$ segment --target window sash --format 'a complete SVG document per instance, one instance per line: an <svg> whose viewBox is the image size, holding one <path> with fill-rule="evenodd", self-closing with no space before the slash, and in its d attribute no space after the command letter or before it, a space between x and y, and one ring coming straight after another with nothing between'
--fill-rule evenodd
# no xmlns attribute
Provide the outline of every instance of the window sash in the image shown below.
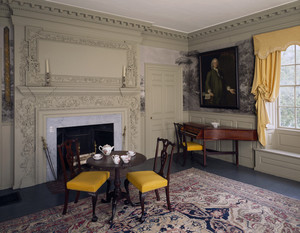
<svg viewBox="0 0 300 233"><path fill-rule="evenodd" d="M296 91L297 87L300 87L300 84L297 84L297 68L296 70L298 64L296 60L296 45L292 45L294 46L294 63L292 64L281 65L281 67L295 67L294 72L294 84L280 84L280 88L283 87L288 87L293 88L294 96L293 103L292 103L289 105L284 105L280 104L280 99L281 95L279 93L279 97L276 104L277 106L277 111L276 115L277 115L276 119L277 123L277 128L291 130L295 130L300 131L300 125L297 125L297 122L299 122L297 119L297 112L299 113L300 106L297 106L297 93ZM294 122L293 123L294 127L282 126L281 125L283 122L281 118L282 117L281 112L284 108L285 110L292 109L293 109L293 113L294 111L292 118ZM298 118L300 117L299 115Z"/></svg>

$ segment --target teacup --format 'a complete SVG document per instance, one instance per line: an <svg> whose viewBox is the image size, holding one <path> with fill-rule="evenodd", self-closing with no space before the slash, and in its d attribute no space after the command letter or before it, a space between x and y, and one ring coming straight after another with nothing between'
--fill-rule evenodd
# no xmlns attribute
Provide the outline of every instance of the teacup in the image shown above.
<svg viewBox="0 0 300 233"><path fill-rule="evenodd" d="M96 154L92 157L96 160L97 160L101 159L102 155L100 154Z"/></svg>
<svg viewBox="0 0 300 233"><path fill-rule="evenodd" d="M129 155L122 155L121 158L124 163L129 163L131 156Z"/></svg>
<svg viewBox="0 0 300 233"><path fill-rule="evenodd" d="M135 154L135 152L133 151L129 151L128 150L127 155L134 156Z"/></svg>
<svg viewBox="0 0 300 233"><path fill-rule="evenodd" d="M121 159L120 160L120 156L118 155L112 155L113 162L116 164L119 164Z"/></svg>

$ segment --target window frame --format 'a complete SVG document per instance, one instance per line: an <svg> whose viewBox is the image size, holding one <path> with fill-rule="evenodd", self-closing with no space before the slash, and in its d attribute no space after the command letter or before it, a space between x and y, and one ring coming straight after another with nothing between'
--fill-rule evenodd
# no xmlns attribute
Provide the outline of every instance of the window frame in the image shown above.
<svg viewBox="0 0 300 233"><path fill-rule="evenodd" d="M297 46L295 43L294 45L290 45L288 48L292 46L294 46L295 47L294 52L294 62L293 64L283 65L281 65L281 69L283 66L287 67L289 66L293 66L295 67L294 74L295 83L293 84L280 85L279 90L279 95L277 99L276 100L275 107L276 105L276 112L275 116L276 120L276 129L281 130L287 131L291 131L300 132L300 124L297 129L297 109L300 109L300 105L298 108L297 105L297 97L296 88L299 87L300 89L300 83L297 84L297 65L300 65L300 64L297 63L296 56L296 51L297 53L296 46ZM294 113L295 118L294 123L295 123L295 127L288 127L280 126L280 108L293 108L295 112ZM293 87L294 91L294 101L293 106L289 107L289 106L280 105L280 88L283 87Z"/></svg>

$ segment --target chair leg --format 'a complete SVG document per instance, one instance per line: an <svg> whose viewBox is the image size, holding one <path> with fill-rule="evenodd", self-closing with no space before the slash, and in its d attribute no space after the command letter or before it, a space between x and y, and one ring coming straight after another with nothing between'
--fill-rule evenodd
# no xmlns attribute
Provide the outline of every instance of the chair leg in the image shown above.
<svg viewBox="0 0 300 233"><path fill-rule="evenodd" d="M171 210L171 206L169 194L169 186L167 186L165 187L166 195L168 210L172 211Z"/></svg>
<svg viewBox="0 0 300 233"><path fill-rule="evenodd" d="M160 201L160 196L157 188L155 191L157 201Z"/></svg>
<svg viewBox="0 0 300 233"><path fill-rule="evenodd" d="M69 198L69 191L67 188L65 191L65 199L63 213L61 214L65 215L67 211L68 204Z"/></svg>
<svg viewBox="0 0 300 233"><path fill-rule="evenodd" d="M141 205L142 212L140 220L140 222L144 222L145 220L144 204L144 202L146 194L144 193L139 192L139 196Z"/></svg>
<svg viewBox="0 0 300 233"><path fill-rule="evenodd" d="M132 202L130 197L129 190L129 182L127 178L124 182L124 184L126 192L126 198L128 202L131 206L135 206Z"/></svg>
<svg viewBox="0 0 300 233"><path fill-rule="evenodd" d="M79 199L80 193L80 191L77 191L76 193L76 197L74 203L77 203Z"/></svg>
<svg viewBox="0 0 300 233"><path fill-rule="evenodd" d="M108 201L109 200L110 202L109 198L110 200L110 195L109 194L111 182L109 179L105 182L107 182L106 195L106 200Z"/></svg>
<svg viewBox="0 0 300 233"><path fill-rule="evenodd" d="M194 161L194 156L193 151L190 151L191 161Z"/></svg>
<svg viewBox="0 0 300 233"><path fill-rule="evenodd" d="M185 166L187 158L187 150L185 148L183 154L184 152L184 161L182 166Z"/></svg>
<svg viewBox="0 0 300 233"><path fill-rule="evenodd" d="M97 201L98 193L97 192L94 194L92 194L92 203L93 213L92 222L96 222L98 218L95 213L95 209Z"/></svg>

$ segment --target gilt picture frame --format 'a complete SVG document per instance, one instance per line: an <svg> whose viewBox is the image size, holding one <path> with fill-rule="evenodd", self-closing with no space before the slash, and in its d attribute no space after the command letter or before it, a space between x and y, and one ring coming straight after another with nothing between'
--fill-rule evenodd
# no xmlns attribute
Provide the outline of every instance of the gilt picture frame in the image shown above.
<svg viewBox="0 0 300 233"><path fill-rule="evenodd" d="M200 107L213 108L239 109L239 92L238 69L238 46L231 47L217 50L201 53L199 55L199 63L200 103Z"/></svg>

